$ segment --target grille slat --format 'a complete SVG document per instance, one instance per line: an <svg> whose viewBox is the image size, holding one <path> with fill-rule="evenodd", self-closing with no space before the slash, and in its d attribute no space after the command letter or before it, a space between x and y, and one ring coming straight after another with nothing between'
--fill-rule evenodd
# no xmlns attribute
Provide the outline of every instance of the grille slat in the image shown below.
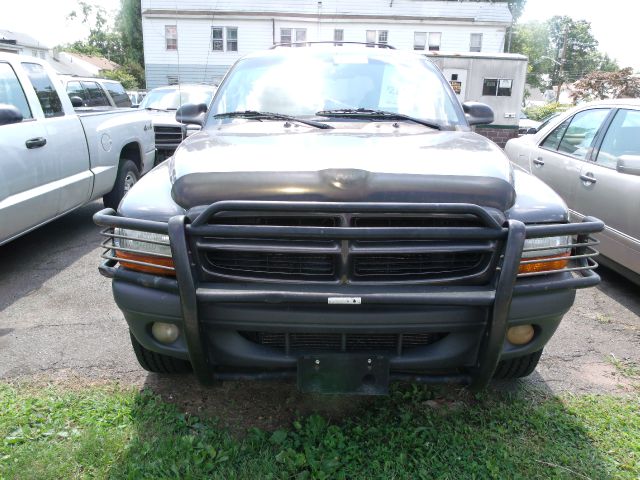
<svg viewBox="0 0 640 480"><path fill-rule="evenodd" d="M178 126L173 127L171 126L154 126L155 140L156 145L175 145L181 143L183 139L183 132L182 127Z"/></svg>
<svg viewBox="0 0 640 480"><path fill-rule="evenodd" d="M290 353L324 352L328 353L337 352L391 352L398 353L398 345L401 352L430 345L445 337L447 333L406 333L402 334L394 333L361 334L349 333L345 334L335 333L289 333L289 346L286 345L286 334L278 332L260 332L251 331L247 332L239 332L244 338L258 344L286 352L288 348ZM343 345L343 335L346 339Z"/></svg>

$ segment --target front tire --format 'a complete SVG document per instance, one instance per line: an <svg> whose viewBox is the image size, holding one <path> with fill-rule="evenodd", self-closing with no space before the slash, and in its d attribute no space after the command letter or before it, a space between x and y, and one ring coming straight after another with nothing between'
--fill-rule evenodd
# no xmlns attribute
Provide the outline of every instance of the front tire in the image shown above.
<svg viewBox="0 0 640 480"><path fill-rule="evenodd" d="M123 158L120 162L117 176L112 191L103 196L104 207L116 209L122 199L126 194L140 178L140 174L138 169L134 162Z"/></svg>
<svg viewBox="0 0 640 480"><path fill-rule="evenodd" d="M187 373L191 372L191 365L188 361L158 353L147 349L139 343L130 331L130 337L134 352L141 367L150 372L158 373L173 374Z"/></svg>
<svg viewBox="0 0 640 480"><path fill-rule="evenodd" d="M543 349L528 355L521 357L500 361L493 376L494 379L514 379L529 376L535 369L541 356Z"/></svg>

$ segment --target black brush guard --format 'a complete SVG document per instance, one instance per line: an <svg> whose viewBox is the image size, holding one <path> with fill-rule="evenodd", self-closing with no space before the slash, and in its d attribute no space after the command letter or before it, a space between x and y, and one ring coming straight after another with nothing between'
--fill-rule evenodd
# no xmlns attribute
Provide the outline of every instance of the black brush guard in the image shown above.
<svg viewBox="0 0 640 480"><path fill-rule="evenodd" d="M174 216L166 223L118 216L113 209L105 209L93 215L95 223L106 228L102 233L108 238L102 244L105 250L99 271L105 276L171 292L179 292L184 324L184 335L194 373L202 384L209 384L215 379L242 379L291 378L296 372L215 373L209 363L198 314L199 306L202 302L239 303L326 304L329 297L358 297L363 304L475 306L489 308L490 313L475 367L463 374L435 375L392 374L391 379L428 383L452 383L467 384L476 389L487 386L499 361L505 339L508 314L513 295L565 289L585 288L599 284L600 277L593 271L598 265L593 259L598 253L593 247L599 242L589 236L605 228L600 220L588 216L580 223L526 225L517 220L504 220L499 213L471 204L432 204L223 201L205 207L194 207L185 215ZM254 283L202 283L193 257L200 240L213 237L234 241L240 239L281 239L314 240L330 238L342 240L492 240L499 249L494 274L487 286L435 285L403 292L401 288L383 288L373 285L366 286L324 285L302 289L291 283L258 282ZM338 214L346 213L412 215L474 215L483 226L459 227L416 227L412 228L382 227L370 228L348 227L280 226L210 224L211 219L222 212L229 213L238 212ZM137 251L119 247L114 240L120 236L114 232L114 227L169 235L176 279L140 273L117 267L116 250L133 253ZM545 249L571 248L570 257L520 261L525 239L565 235L574 238L568 244L550 247ZM520 264L560 260L569 260L568 266L561 270L518 274ZM543 277L545 281L517 282L518 278ZM556 274L571 271L571 276Z"/></svg>

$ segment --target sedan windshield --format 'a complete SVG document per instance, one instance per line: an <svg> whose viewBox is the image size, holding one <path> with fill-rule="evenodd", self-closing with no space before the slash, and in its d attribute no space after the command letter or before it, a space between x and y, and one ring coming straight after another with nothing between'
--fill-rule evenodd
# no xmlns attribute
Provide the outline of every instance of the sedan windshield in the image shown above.
<svg viewBox="0 0 640 480"><path fill-rule="evenodd" d="M140 105L142 109L146 108L164 110L177 110L182 104L199 104L203 103L209 105L215 90L196 89L177 89L167 89L153 90L149 92Z"/></svg>
<svg viewBox="0 0 640 480"><path fill-rule="evenodd" d="M449 87L429 61L418 56L395 55L385 55L369 49L362 51L347 48L343 51L315 49L289 49L285 54L246 58L237 63L221 86L211 109L210 119L215 119L215 115L229 112L248 111L270 112L298 117L311 117L323 112L339 110L362 109L396 113L424 120L439 126L451 127L466 124L461 109ZM346 120L348 115L335 115L331 121ZM385 120L370 114L370 120Z"/></svg>

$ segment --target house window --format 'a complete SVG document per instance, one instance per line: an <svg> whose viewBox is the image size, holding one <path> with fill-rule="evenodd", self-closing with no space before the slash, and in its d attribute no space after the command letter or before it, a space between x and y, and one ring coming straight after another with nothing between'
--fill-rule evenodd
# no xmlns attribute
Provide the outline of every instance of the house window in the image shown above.
<svg viewBox="0 0 640 480"><path fill-rule="evenodd" d="M387 44L388 38L388 31L384 30L379 31L373 30L366 30L366 42L369 44ZM369 45L372 46L374 45Z"/></svg>
<svg viewBox="0 0 640 480"><path fill-rule="evenodd" d="M441 39L441 35L443 35L439 32L430 32L429 35L428 47L429 51L439 51L440 49Z"/></svg>
<svg viewBox="0 0 640 480"><path fill-rule="evenodd" d="M166 25L165 28L165 38L166 50L177 50L177 25Z"/></svg>
<svg viewBox="0 0 640 480"><path fill-rule="evenodd" d="M281 28L280 31L280 43L286 46L296 42L306 42L306 29Z"/></svg>
<svg viewBox="0 0 640 480"><path fill-rule="evenodd" d="M426 45L427 36L426 32L414 32L414 50L424 50Z"/></svg>
<svg viewBox="0 0 640 480"><path fill-rule="evenodd" d="M342 46L342 43L338 43L343 41L344 39L344 30L342 29L334 29L334 41L337 47L338 46Z"/></svg>
<svg viewBox="0 0 640 480"><path fill-rule="evenodd" d="M226 27L226 31L227 51L234 52L238 51L238 27Z"/></svg>
<svg viewBox="0 0 640 480"><path fill-rule="evenodd" d="M179 77L176 75L168 75L167 78L167 84L170 85L175 85L179 84Z"/></svg>
<svg viewBox="0 0 640 480"><path fill-rule="evenodd" d="M470 52L481 52L482 50L482 40L483 34L481 33L472 33L470 36Z"/></svg>
<svg viewBox="0 0 640 480"><path fill-rule="evenodd" d="M223 27L212 27L212 51L224 51Z"/></svg>
<svg viewBox="0 0 640 480"><path fill-rule="evenodd" d="M34 49L32 51L32 56L37 57L38 57L38 51Z"/></svg>
<svg viewBox="0 0 640 480"><path fill-rule="evenodd" d="M484 79L482 96L511 96L512 92L512 79L498 79L495 78L491 79Z"/></svg>
<svg viewBox="0 0 640 480"><path fill-rule="evenodd" d="M217 51L238 52L238 27L211 27L211 45L212 51Z"/></svg>

